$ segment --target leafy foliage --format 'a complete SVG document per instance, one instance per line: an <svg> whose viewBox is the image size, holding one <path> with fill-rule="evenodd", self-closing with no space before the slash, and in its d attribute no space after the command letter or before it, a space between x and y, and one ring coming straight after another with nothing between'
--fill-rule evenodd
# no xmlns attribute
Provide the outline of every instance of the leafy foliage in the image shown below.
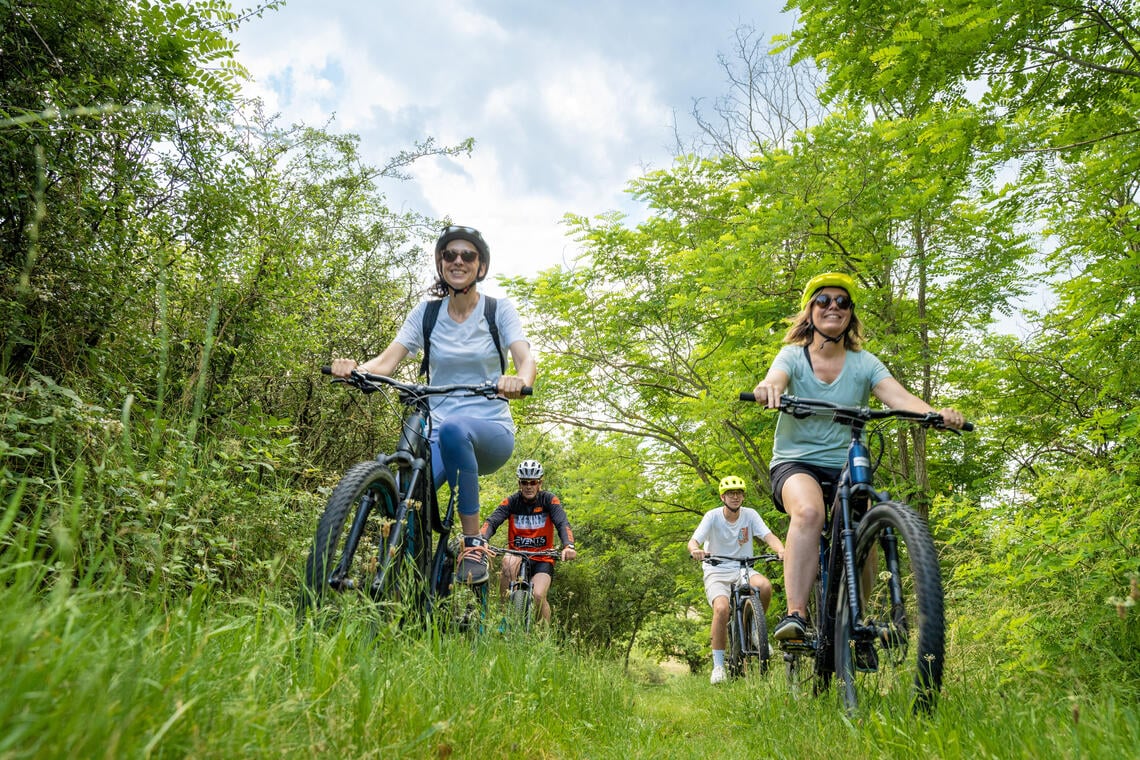
<svg viewBox="0 0 1140 760"><path fill-rule="evenodd" d="M803 19L780 56L761 59L747 32L737 39L746 70L717 108L725 134L705 119L707 156L686 155L628 187L648 212L637 224L615 214L567 216L567 228L586 253L576 264L504 283L521 305L542 358L537 396L519 405L518 457L542 458L574 524L582 560L560 566L550 599L564 639L630 666L643 648L701 667L706 651L700 575L681 549L725 473L749 478L751 501L781 535L785 519L765 507L772 416L735 400L761 377L777 350L804 280L825 268L853 273L869 346L909 388L936 404L955 404L979 424L973 437L930 439L908 429L883 439L881 483L929 512L945 561L960 647L993 659L1006 686L1026 672L1067 679L1075 691L1115 682L1130 694L1136 687L1137 614L1132 599L1138 527L1131 510L1140 423L1135 335L1140 324L1137 205L1136 8L1133 2L853 3L836 0L793 0ZM315 370L334 356L369 356L381 350L422 290L424 244L433 219L390 209L381 190L422 156L469 154L473 140L443 146L428 138L375 167L363 162L358 137L281 123L236 95L243 72L228 34L278 2L239 15L221 0L130 3L48 0L0 4L0 477L0 554L33 602L83 588L144 593L193 622L205 597L261 587L286 599L323 498L345 466L392 446L393 408L330 385ZM484 482L488 505L515 488L508 466ZM812 97L783 99L823 74L829 112ZM994 327L1015 314L1031 322L1023 337ZM817 64L802 80L785 53ZM317 674L314 689L336 689Z"/></svg>

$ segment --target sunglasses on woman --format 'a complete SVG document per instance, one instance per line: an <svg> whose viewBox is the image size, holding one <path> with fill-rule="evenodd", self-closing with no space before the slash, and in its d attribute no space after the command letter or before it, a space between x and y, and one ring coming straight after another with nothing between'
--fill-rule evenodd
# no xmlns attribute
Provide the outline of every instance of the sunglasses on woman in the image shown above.
<svg viewBox="0 0 1140 760"><path fill-rule="evenodd" d="M473 263L478 257L478 252L469 250L455 251L456 250L445 249L441 254L444 261L448 263L452 263L458 258L462 258L463 262L468 263Z"/></svg>
<svg viewBox="0 0 1140 760"><path fill-rule="evenodd" d="M821 293L812 298L812 303L822 309L826 309L833 301L838 309L843 310L848 310L854 306L852 299L846 295L841 295L833 296Z"/></svg>

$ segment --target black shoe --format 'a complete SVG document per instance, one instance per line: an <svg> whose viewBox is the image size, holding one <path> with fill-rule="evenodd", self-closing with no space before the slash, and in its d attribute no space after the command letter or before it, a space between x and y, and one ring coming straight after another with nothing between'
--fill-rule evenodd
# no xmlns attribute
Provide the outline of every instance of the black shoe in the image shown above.
<svg viewBox="0 0 1140 760"><path fill-rule="evenodd" d="M456 573L456 578L459 582L471 585L477 585L485 582L489 579L488 562L486 555L480 552L470 552L469 548L485 546L487 542L479 536L465 536L463 538L463 550L460 554L459 563Z"/></svg>
<svg viewBox="0 0 1140 760"><path fill-rule="evenodd" d="M774 629L772 634L775 639L781 641L799 639L803 639L807 624L806 620L799 613L793 612L786 615L782 618Z"/></svg>
<svg viewBox="0 0 1140 760"><path fill-rule="evenodd" d="M856 671L865 673L876 672L878 668L878 657L873 643L869 641L856 641L854 648L854 665Z"/></svg>

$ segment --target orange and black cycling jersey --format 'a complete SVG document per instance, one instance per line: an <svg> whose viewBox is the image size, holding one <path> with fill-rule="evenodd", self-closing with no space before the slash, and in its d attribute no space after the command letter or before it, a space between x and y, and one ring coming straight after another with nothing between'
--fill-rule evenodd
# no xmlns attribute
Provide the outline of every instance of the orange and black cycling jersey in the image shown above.
<svg viewBox="0 0 1140 760"><path fill-rule="evenodd" d="M573 542L573 534L564 509L558 497L547 491L539 491L534 501L526 502L518 492L504 499L483 524L481 534L489 539L503 522L508 522L508 547L524 551L542 551L554 548L554 536L556 528L563 547ZM537 561L553 562L549 559L536 558Z"/></svg>

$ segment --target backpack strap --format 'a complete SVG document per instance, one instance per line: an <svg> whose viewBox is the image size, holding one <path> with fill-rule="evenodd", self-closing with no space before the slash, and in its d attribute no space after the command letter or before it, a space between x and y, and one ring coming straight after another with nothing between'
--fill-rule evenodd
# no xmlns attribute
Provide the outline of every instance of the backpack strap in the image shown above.
<svg viewBox="0 0 1140 760"><path fill-rule="evenodd" d="M429 363L430 349L430 336L438 317L442 302L441 298L427 302L422 321L423 343L423 355L419 371L419 375L425 375L426 382L430 383Z"/></svg>
<svg viewBox="0 0 1140 760"><path fill-rule="evenodd" d="M423 340L423 355L419 371L420 375L425 375L426 382L430 383L429 359L430 355L430 337L439 315L442 299L428 301L424 312L422 324ZM484 294L484 317L487 322L493 343L500 361L501 375L506 373L506 358L502 349L497 324L497 299Z"/></svg>
<svg viewBox="0 0 1140 760"><path fill-rule="evenodd" d="M503 351L500 340L496 317L497 309L497 299L487 295L483 296L485 302L484 315L488 325L493 344L499 357L500 363L501 374L505 374L507 366L506 356Z"/></svg>

